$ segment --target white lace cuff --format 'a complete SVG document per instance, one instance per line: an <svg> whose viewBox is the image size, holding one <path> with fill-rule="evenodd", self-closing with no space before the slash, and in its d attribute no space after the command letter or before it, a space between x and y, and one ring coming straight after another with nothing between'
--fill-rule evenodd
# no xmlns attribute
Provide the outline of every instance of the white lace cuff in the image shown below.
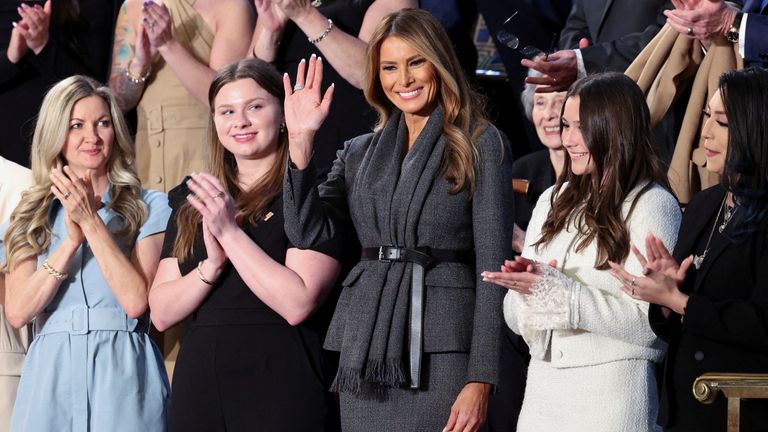
<svg viewBox="0 0 768 432"><path fill-rule="evenodd" d="M581 285L551 266L541 263L537 263L537 271L542 275L531 288L531 294L522 296L522 303L520 313L522 315L520 320L528 330L555 330L576 329L579 321L578 309L578 302Z"/></svg>

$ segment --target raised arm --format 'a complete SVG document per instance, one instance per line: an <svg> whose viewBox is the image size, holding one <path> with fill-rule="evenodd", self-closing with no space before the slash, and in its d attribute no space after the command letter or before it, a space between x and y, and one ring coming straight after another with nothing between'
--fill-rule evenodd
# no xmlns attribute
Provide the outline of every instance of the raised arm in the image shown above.
<svg viewBox="0 0 768 432"><path fill-rule="evenodd" d="M253 33L254 19L252 9L245 0L217 0L211 12L212 23L210 21L214 35L210 58L207 63L198 59L191 53L174 36L172 31L170 11L163 5L151 2L146 5L143 14L146 24L142 24L147 32L151 46L155 48L174 72L185 89L203 105L208 106L208 90L217 70L247 55L250 41L247 36Z"/></svg>
<svg viewBox="0 0 768 432"><path fill-rule="evenodd" d="M404 8L413 8L418 7L418 2L413 0L376 0L366 11L359 33L355 35L348 34L335 27L329 30L331 22L316 8L311 6L310 1L306 0L272 0L280 7L288 18L295 22L301 31L311 40L317 40L316 45L325 58L344 79L357 88L362 88L364 81L365 59L367 44L377 25L386 15Z"/></svg>
<svg viewBox="0 0 768 432"><path fill-rule="evenodd" d="M127 111L135 107L143 94L146 78L150 72L152 58L157 52L152 51L143 26L138 23L141 19L140 0L125 0L119 12L115 28L112 57L109 79L109 86L113 92L121 109Z"/></svg>

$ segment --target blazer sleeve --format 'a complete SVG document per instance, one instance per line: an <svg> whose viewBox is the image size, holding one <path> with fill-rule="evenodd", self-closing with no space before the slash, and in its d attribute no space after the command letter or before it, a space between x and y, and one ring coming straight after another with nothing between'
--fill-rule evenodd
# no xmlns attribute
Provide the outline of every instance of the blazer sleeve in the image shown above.
<svg viewBox="0 0 768 432"><path fill-rule="evenodd" d="M754 260L755 277L754 289L750 298L744 299L738 299L730 298L721 300L695 293L690 295L682 322L682 331L693 335L736 347L743 350L768 353L768 251L764 248L762 254ZM767 232L763 231L758 234L765 237Z"/></svg>
<svg viewBox="0 0 768 432"><path fill-rule="evenodd" d="M476 143L479 159L476 181L476 188L472 201L472 222L476 260L476 294L471 349L467 377L467 381L483 382L498 385L498 380L502 322L502 304L504 289L493 284L482 281L481 271L494 270L512 255L511 245L513 205L511 181L511 170L512 162L510 146L506 138L494 126L489 126Z"/></svg>
<svg viewBox="0 0 768 432"><path fill-rule="evenodd" d="M748 63L761 63L764 67L768 66L768 36L768 16L750 13L747 17L745 32L744 53L744 60Z"/></svg>
<svg viewBox="0 0 768 432"><path fill-rule="evenodd" d="M576 0L566 21L565 26L561 32L560 35L559 45L560 49L574 49L578 47L578 43L580 39L585 38L590 39L590 33L587 22L583 2L588 0Z"/></svg>
<svg viewBox="0 0 768 432"><path fill-rule="evenodd" d="M291 243L298 248L305 249L313 247L337 237L341 234L342 229L351 225L347 197L346 165L347 159L354 142L363 136L347 142L342 150L337 151L337 157L325 182L316 187L316 168L312 159L306 168L302 170L295 169L289 162L286 175L283 192L285 227L286 234Z"/></svg>
<svg viewBox="0 0 768 432"><path fill-rule="evenodd" d="M659 11L656 22L648 26L642 31L628 34L616 39L592 45L586 48L580 49L587 73L606 71L624 72L626 69L642 50L656 35L667 20L662 11L672 8L671 2L667 1ZM569 39L569 44L562 47L574 49L578 47L578 39L573 40Z"/></svg>

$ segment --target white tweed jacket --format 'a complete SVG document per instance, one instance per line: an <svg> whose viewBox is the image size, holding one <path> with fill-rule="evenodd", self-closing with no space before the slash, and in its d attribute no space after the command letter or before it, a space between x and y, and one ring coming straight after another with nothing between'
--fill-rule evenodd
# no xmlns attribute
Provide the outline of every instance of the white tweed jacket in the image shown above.
<svg viewBox="0 0 768 432"><path fill-rule="evenodd" d="M661 361L666 346L651 330L648 321L648 303L634 300L620 291L620 283L606 271L593 268L597 252L596 244L589 245L585 250L575 252L577 240L575 227L570 226L546 245L537 249L532 246L539 238L542 225L550 209L552 187L542 194L533 212L526 237L523 256L544 263L556 258L559 272L553 271L546 288L550 297L543 303L559 310L532 316L527 305L532 301L511 290L507 294L504 301L504 317L510 328L524 337L534 357L551 361L551 366L557 368L587 366L627 359L639 359L651 361ZM645 235L650 232L659 237L670 250L674 247L681 218L681 213L676 199L661 186L654 185L637 199L637 205L627 221L631 241L645 254ZM622 264L630 273L641 274L641 265L631 253ZM622 214L626 217L640 187L629 195L622 208Z"/></svg>

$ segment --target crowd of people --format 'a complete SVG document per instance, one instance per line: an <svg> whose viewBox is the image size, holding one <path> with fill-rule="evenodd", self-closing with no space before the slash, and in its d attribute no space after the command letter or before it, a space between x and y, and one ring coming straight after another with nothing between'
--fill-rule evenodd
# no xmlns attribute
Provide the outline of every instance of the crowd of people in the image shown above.
<svg viewBox="0 0 768 432"><path fill-rule="evenodd" d="M727 403L699 404L690 389L703 372L768 372L768 100L768 1L748 0L741 9L719 0L650 1L629 26L616 25L631 2L620 2L611 10L575 0L557 52L520 61L529 71L520 102L543 148L514 161L510 143L486 112L486 98L473 86L441 21L413 0L183 0L106 2L51 0L23 3L0 14L12 18L0 67L0 104L18 104L0 145L0 431L435 431L724 431ZM664 123L674 108L657 104L656 89L632 60L668 40L688 52L689 106L705 105L703 113ZM707 190L692 176L683 195L668 156L685 125L697 131L701 156L687 155L719 180ZM768 401L756 399L742 405L741 430L768 430ZM733 52L733 67L717 66L723 47ZM160 349L149 334L152 328L167 334Z"/></svg>

